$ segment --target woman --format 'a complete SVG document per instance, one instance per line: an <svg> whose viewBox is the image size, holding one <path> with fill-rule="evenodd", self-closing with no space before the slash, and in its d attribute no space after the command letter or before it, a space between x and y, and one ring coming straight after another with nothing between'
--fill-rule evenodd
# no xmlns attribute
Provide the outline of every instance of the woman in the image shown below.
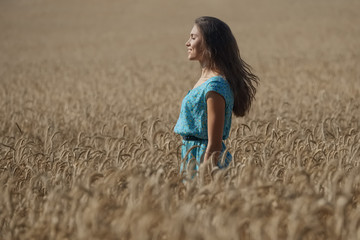
<svg viewBox="0 0 360 240"><path fill-rule="evenodd" d="M214 163L221 168L226 167L232 159L231 153L226 152L225 156L221 157L226 147L223 141L228 138L231 125L232 112L237 116L243 116L248 112L255 94L256 90L254 85L257 85L259 80L250 70L250 66L241 59L236 40L227 24L217 18L204 16L196 19L190 34L190 39L185 43L188 50L188 59L199 61L201 68L201 74L200 78L194 86L183 99L179 118L175 127L174 132L183 136L182 155L183 160L186 156L186 168L191 168L191 170L198 170L199 166L202 161L208 161L213 155ZM196 164L189 165L192 159L196 160Z"/></svg>

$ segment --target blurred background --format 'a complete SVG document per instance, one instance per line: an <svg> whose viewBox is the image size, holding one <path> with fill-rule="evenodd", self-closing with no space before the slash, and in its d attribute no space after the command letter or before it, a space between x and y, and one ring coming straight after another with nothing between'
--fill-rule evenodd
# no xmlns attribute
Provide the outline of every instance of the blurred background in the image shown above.
<svg viewBox="0 0 360 240"><path fill-rule="evenodd" d="M195 18L204 15L215 16L227 22L236 36L242 53L250 62L278 56L280 53L282 57L296 56L300 58L329 57L340 54L344 55L350 52L358 55L360 41L354 41L354 36L359 34L360 17L358 13L360 9L359 1L318 0L292 1L281 0L269 1L264 0L250 1L220 0L176 1L153 0L149 1L111 0L71 0L56 1L34 0L0 0L1 58L2 62L11 62L15 60L34 61L42 59L61 59L122 61L133 59L140 61L164 61L186 59L186 53L184 44L187 39Z"/></svg>
<svg viewBox="0 0 360 240"><path fill-rule="evenodd" d="M0 0L0 81L4 87L0 96L7 107L2 110L3 117L10 112L24 112L24 105L37 111L36 116L45 116L42 122L31 116L25 117L36 125L40 122L46 126L52 122L47 116L58 113L63 114L72 121L91 122L87 117L107 114L111 110L119 115L136 116L135 121L123 118L120 122L137 122L149 117L160 118L172 125L176 122L182 98L196 81L200 73L198 63L188 62L185 45L195 18L204 15L215 16L228 23L237 39L242 57L250 64L261 80L256 101L248 118L253 119L273 119L279 116L290 116L298 119L304 112L313 114L314 121L343 109L341 104L334 110L334 103L329 107L331 100L342 99L346 102L359 96L360 42L360 2L356 0L340 1L334 0L300 1L278 0L271 1L263 0L252 1L242 0L200 0L196 1L154 0L150 1L138 0L68 0L56 1L34 0ZM11 121L21 121L16 116ZM85 113L79 113L81 109L87 109Z"/></svg>

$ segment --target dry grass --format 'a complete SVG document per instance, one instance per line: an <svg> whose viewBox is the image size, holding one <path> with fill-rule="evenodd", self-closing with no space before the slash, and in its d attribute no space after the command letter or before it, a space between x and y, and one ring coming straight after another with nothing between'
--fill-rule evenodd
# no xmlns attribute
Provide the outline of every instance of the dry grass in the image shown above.
<svg viewBox="0 0 360 240"><path fill-rule="evenodd" d="M359 3L355 1L303 1L298 3L285 1L238 2L227 0L219 7L218 1L200 2L167 2L158 0L146 3L127 1L65 1L59 2L2 0L0 4L0 193L0 239L248 239L360 239L360 128L359 124L360 110L360 56ZM227 145L234 158L230 167L223 172L205 165L197 178L190 180L180 173L180 138L173 133L182 98L197 77L197 64L187 62L184 44L194 18L204 14L217 16L228 22L238 39L243 56L253 66L262 81L251 112L247 117L233 120L232 130Z"/></svg>

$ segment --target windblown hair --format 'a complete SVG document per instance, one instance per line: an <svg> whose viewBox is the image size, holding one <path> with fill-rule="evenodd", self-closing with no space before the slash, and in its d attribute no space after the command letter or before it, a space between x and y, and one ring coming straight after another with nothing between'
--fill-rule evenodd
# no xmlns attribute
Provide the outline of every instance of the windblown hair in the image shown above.
<svg viewBox="0 0 360 240"><path fill-rule="evenodd" d="M213 17L204 16L196 19L195 23L203 37L204 51L204 56L209 60L208 67L212 70L219 71L226 79L229 83L234 95L234 102L233 113L237 116L244 116L249 110L253 99L254 99L256 91L255 85L258 86L259 78L251 72L251 66L241 59L239 49L236 40L227 24L220 20Z"/></svg>

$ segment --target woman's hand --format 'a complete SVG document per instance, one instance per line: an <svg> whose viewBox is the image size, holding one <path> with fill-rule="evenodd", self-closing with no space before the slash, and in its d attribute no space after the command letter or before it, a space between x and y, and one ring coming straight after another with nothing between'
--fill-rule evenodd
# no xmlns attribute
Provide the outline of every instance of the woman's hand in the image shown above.
<svg viewBox="0 0 360 240"><path fill-rule="evenodd" d="M204 161L208 161L213 154L215 159L214 164L217 164L222 148L222 140L223 132L225 117L225 99L221 95L213 91L209 91L206 96L207 105L207 109L208 139L208 145L204 157Z"/></svg>

